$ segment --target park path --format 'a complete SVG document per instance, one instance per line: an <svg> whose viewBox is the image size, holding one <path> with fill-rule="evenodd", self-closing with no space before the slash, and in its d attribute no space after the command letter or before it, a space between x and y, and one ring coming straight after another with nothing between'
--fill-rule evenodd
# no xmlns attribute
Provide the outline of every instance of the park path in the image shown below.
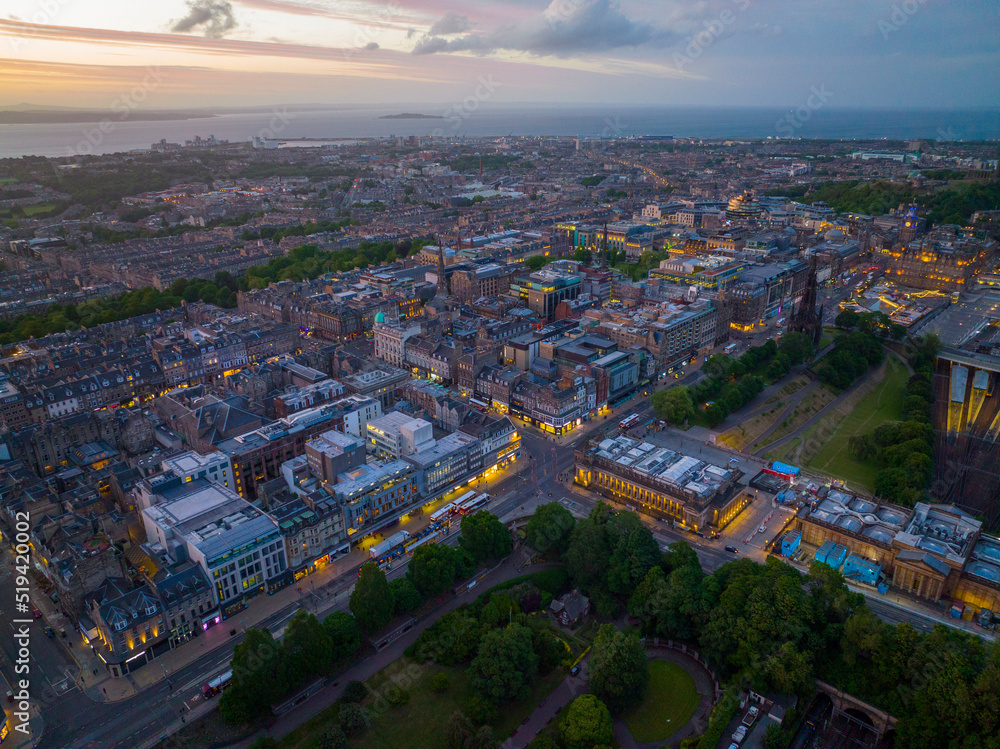
<svg viewBox="0 0 1000 749"><path fill-rule="evenodd" d="M569 675L560 683L529 717L502 746L502 749L522 749L530 744L555 717L564 707L577 697L588 692L585 674L585 660L580 662L581 670L576 676Z"/></svg>
<svg viewBox="0 0 1000 749"><path fill-rule="evenodd" d="M775 420L749 447L751 451L759 445L766 442L767 438L778 429L790 415L793 410L811 393L819 387L821 383L814 379L797 392L790 396L791 400L788 405L784 410Z"/></svg>
<svg viewBox="0 0 1000 749"><path fill-rule="evenodd" d="M875 373L888 365L884 363L878 368L870 370L828 404L795 430L774 442L764 445L751 454L761 457L766 453L801 435L808 429L817 423L831 411L837 407L861 386L868 382Z"/></svg>
<svg viewBox="0 0 1000 749"><path fill-rule="evenodd" d="M641 743L634 740L622 718L614 718L615 740L620 749L655 749L666 746L668 742L672 745L687 737L703 731L707 725L713 705L715 686L710 675L698 661L689 655L663 645L654 644L647 647L647 654L651 660L665 660L677 664L692 676L700 700L698 708L686 724L664 741ZM577 676L568 676L502 746L502 749L522 749L527 746L543 731L562 709L580 695L589 693L586 677L585 659L580 664L582 669Z"/></svg>
<svg viewBox="0 0 1000 749"><path fill-rule="evenodd" d="M833 346L830 344L816 354L811 361L794 366L783 378L766 388L749 403L737 411L728 415L713 431L720 433L732 428L753 417L771 408L774 404L767 404L767 400L776 394L795 377L808 373L809 368L832 350ZM755 405L752 410L748 410L748 406Z"/></svg>

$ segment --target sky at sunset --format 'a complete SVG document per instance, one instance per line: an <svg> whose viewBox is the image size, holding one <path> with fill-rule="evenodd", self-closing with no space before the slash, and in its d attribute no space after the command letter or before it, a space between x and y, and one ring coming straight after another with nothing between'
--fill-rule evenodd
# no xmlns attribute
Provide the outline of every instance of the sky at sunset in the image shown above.
<svg viewBox="0 0 1000 749"><path fill-rule="evenodd" d="M1000 103L1000 1L883 0L551 0L110 0L4 0L0 6L0 106L32 105L107 108L119 96L142 87L144 105L151 109L286 104L449 103L474 94L488 81L490 103L537 102L608 103L667 106L793 106L801 103L815 86L830 93L830 105L899 108L997 107Z"/></svg>

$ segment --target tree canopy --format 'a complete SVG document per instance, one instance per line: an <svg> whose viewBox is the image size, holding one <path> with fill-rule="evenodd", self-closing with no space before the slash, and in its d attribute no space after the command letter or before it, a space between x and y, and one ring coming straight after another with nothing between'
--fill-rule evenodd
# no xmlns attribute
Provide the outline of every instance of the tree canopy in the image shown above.
<svg viewBox="0 0 1000 749"><path fill-rule="evenodd" d="M374 562L368 562L361 567L360 575L350 598L349 606L362 630L369 635L375 633L386 627L392 618L394 610L394 603L385 574Z"/></svg>
<svg viewBox="0 0 1000 749"><path fill-rule="evenodd" d="M427 543L419 547L415 550L408 566L407 577L411 580L417 591L425 597L432 598L451 589L455 582L456 576L456 550L443 544Z"/></svg>
<svg viewBox="0 0 1000 749"><path fill-rule="evenodd" d="M644 646L636 631L619 631L611 624L604 624L598 631L587 667L588 680L593 693L614 712L618 713L640 703L644 698L649 679L648 660Z"/></svg>
<svg viewBox="0 0 1000 749"><path fill-rule="evenodd" d="M304 609L299 609L289 622L282 644L287 655L290 678L294 681L302 681L325 671L331 662L333 651L333 647L329 633L314 615Z"/></svg>
<svg viewBox="0 0 1000 749"><path fill-rule="evenodd" d="M558 502L548 502L538 506L529 520L525 530L527 544L537 551L545 552L552 548L561 553L567 545L576 521L568 509Z"/></svg>
<svg viewBox="0 0 1000 749"><path fill-rule="evenodd" d="M508 700L527 696L531 685L536 679L538 671L538 658L532 647L532 632L530 628L514 623L502 629L495 629L487 632L469 669L471 688L485 698L497 704Z"/></svg>
<svg viewBox="0 0 1000 749"><path fill-rule="evenodd" d="M349 612L336 611L329 614L323 621L323 626L330 638L331 646L331 661L338 662L344 660L358 651L362 644L363 636L357 621Z"/></svg>
<svg viewBox="0 0 1000 749"><path fill-rule="evenodd" d="M270 712L270 707L284 695L289 686L288 661L282 645L275 641L267 629L249 628L245 633L243 640L235 648L231 662L232 674L232 685L221 694L219 707L224 719L230 724L245 724Z"/></svg>
<svg viewBox="0 0 1000 749"><path fill-rule="evenodd" d="M492 513L482 510L463 517L461 523L461 533L460 542L470 553L477 562L484 562L498 560L508 555L513 547L510 533L506 526Z"/></svg>
<svg viewBox="0 0 1000 749"><path fill-rule="evenodd" d="M612 746L614 742L614 731L612 718L607 706L594 695L581 695L572 701L561 726L562 739L567 749L592 749L596 746Z"/></svg>

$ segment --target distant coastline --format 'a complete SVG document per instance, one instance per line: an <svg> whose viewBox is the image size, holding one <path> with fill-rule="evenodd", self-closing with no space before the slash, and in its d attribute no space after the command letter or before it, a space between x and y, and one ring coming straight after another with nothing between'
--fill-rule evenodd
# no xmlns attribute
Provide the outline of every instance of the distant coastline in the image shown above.
<svg viewBox="0 0 1000 749"><path fill-rule="evenodd" d="M106 111L92 110L40 110L0 111L0 124L8 125L23 124L52 124L97 123L107 120L114 121L128 120L137 121L175 121L215 117L215 113L199 111L143 111L139 109L128 109L124 108Z"/></svg>
<svg viewBox="0 0 1000 749"><path fill-rule="evenodd" d="M429 115L418 113L398 113L400 114L384 115L379 117L378 119L388 120L399 119L446 119L442 116L434 115Z"/></svg>
<svg viewBox="0 0 1000 749"><path fill-rule="evenodd" d="M785 108L695 108L582 106L578 107L506 106L484 107L465 119L445 116L457 126L445 126L440 118L409 120L383 119L379 116L399 114L401 105L412 111L445 112L435 104L398 104L394 107L376 106L333 110L265 107L243 112L230 109L191 109L184 112L156 112L158 122L140 109L132 110L125 120L116 109L59 111L40 105L0 109L0 158L19 158L26 155L64 157L72 153L117 153L148 149L163 139L178 144L200 135L242 143L270 131L283 140L309 139L396 138L401 134L432 137L444 135L470 138L507 136L587 138L609 137L608 121L616 122L615 136L626 137L672 135L676 138L777 139L777 126L789 114ZM828 108L816 112L796 133L806 149L810 140L867 141L866 149L904 149L908 140L1000 141L1000 117L997 110L915 110L899 111ZM40 124L11 121L12 116L41 111L51 112L56 120ZM94 134L95 124L106 118L111 125ZM275 131L278 124L286 125L279 134ZM278 113L289 120L278 122Z"/></svg>

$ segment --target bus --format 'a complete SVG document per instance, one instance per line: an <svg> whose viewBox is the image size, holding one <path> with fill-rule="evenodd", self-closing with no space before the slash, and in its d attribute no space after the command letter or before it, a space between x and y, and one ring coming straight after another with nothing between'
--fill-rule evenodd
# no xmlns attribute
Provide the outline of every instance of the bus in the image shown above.
<svg viewBox="0 0 1000 749"><path fill-rule="evenodd" d="M452 509L452 514L457 513L462 505L464 503L476 496L477 492L474 490L470 490L465 492L451 503Z"/></svg>
<svg viewBox="0 0 1000 749"><path fill-rule="evenodd" d="M473 406L481 411L485 412L489 410L490 406L486 403L481 400L471 397L469 398L469 403Z"/></svg>
<svg viewBox="0 0 1000 749"><path fill-rule="evenodd" d="M619 428L624 431L638 425L640 421L640 417L636 414L632 414L621 421L619 425Z"/></svg>
<svg viewBox="0 0 1000 749"><path fill-rule="evenodd" d="M724 354L728 355L732 355L735 351L737 347L737 343L733 343L726 346L724 350Z"/></svg>
<svg viewBox="0 0 1000 749"><path fill-rule="evenodd" d="M458 513L464 516L471 514L485 507L490 500L489 494L484 493L476 495L462 504L457 506Z"/></svg>
<svg viewBox="0 0 1000 749"><path fill-rule="evenodd" d="M431 514L430 519L432 523L437 523L451 515L456 511L454 502L445 505Z"/></svg>
<svg viewBox="0 0 1000 749"><path fill-rule="evenodd" d="M202 687L204 698L208 699L220 693L231 685L232 681L232 670L230 669L212 679Z"/></svg>

